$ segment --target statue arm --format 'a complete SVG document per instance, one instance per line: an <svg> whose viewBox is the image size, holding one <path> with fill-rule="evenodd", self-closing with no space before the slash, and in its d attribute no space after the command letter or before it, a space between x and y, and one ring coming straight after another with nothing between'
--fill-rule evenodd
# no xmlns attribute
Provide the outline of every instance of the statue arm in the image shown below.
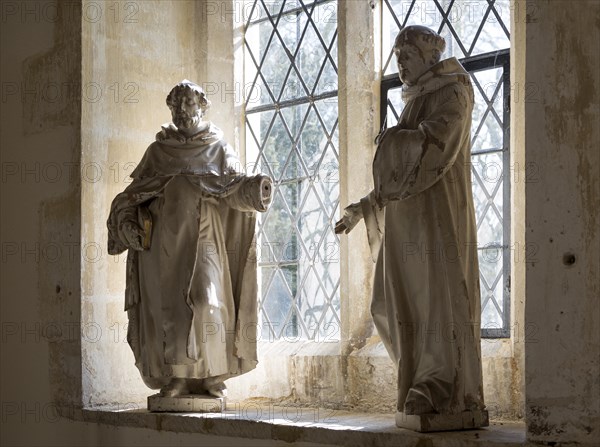
<svg viewBox="0 0 600 447"><path fill-rule="evenodd" d="M270 204L272 199L272 182L271 178L265 175L259 174L259 175L243 177L232 190L224 199L229 206L240 211L254 211L265 212Z"/></svg>
<svg viewBox="0 0 600 447"><path fill-rule="evenodd" d="M470 146L470 135L472 104L466 87L460 84L455 84L440 90L440 97L444 99L419 126L419 131L424 135L423 150L415 177L407 186L407 196L411 196L430 188L446 174L455 163L459 154L466 147Z"/></svg>
<svg viewBox="0 0 600 447"><path fill-rule="evenodd" d="M375 186L374 199L383 208L388 200L403 200L431 187L451 168L460 152L466 144L470 144L470 130L472 103L466 87L459 84L452 84L441 89L432 95L432 111L414 130L398 129L389 133L381 143L374 161L374 180Z"/></svg>
<svg viewBox="0 0 600 447"><path fill-rule="evenodd" d="M335 223L335 234L348 233L357 225L360 220L364 219L367 231L367 235L373 261L375 262L377 258L381 244L384 228L384 208L380 207L375 199L374 191L371 191L368 195L362 198L359 202L351 204L344 209L344 213L341 219Z"/></svg>
<svg viewBox="0 0 600 447"><path fill-rule="evenodd" d="M384 228L384 208L379 205L376 200L374 191L371 191L368 195L362 198L360 202L367 232L367 237L372 257L373 262L376 262L383 238Z"/></svg>
<svg viewBox="0 0 600 447"><path fill-rule="evenodd" d="M112 203L107 225L108 229L108 253L114 255L119 254L130 248L137 250L149 248L149 238L152 224L150 214L147 210L146 205L157 196L171 178L156 177L145 179L136 179L121 193L116 196Z"/></svg>

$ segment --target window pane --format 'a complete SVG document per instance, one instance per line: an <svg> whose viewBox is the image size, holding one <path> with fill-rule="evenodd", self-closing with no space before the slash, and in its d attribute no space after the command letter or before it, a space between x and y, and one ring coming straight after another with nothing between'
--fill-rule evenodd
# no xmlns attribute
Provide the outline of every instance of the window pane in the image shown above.
<svg viewBox="0 0 600 447"><path fill-rule="evenodd" d="M510 316L503 314L503 303L508 297L508 290L504 290L503 285L509 274L506 258L509 254L506 225L503 213L508 213L508 190L509 160L505 152L507 148L508 123L504 123L504 103L507 92L503 91L504 71L508 66L494 67L495 62L482 69L480 60L475 72L470 72L474 89L475 101L471 134L472 140L472 183L480 252L480 269L482 308L482 327L508 329ZM446 48L442 59L453 56L464 61L465 66L473 56L508 49L510 45L510 0L383 0L382 27L382 43L383 75L391 75L398 72L392 49L395 38L401 28L407 25L424 25L436 31L446 39ZM392 81L389 76L384 82L395 84L384 87L387 92L386 123L388 127L396 125L403 106L400 95L400 80Z"/></svg>
<svg viewBox="0 0 600 447"><path fill-rule="evenodd" d="M504 281L509 272L503 272L503 267L508 268L504 258L509 255L503 218L505 210L504 183L510 172L503 151L504 145L503 110L502 67L471 73L474 85L476 103L473 112L472 135L472 187L480 252L480 283L482 306L482 328L502 329L508 327L508 315L503 314L503 301L508 298L508 291L504 290ZM397 87L388 90L387 127L395 126L404 107L401 98L401 88Z"/></svg>
<svg viewBox="0 0 600 447"><path fill-rule="evenodd" d="M510 20L509 0L467 0L383 0L382 43L382 51L385 75L398 72L396 63L392 55L392 49L395 38L401 26L410 25L424 25L441 34L446 40L447 45L443 58L454 56L459 59L502 49L509 48L510 44L509 32Z"/></svg>
<svg viewBox="0 0 600 447"><path fill-rule="evenodd" d="M483 150L496 149L500 150L503 146L503 114L502 109L503 99L502 68L493 68L486 70L478 71L471 74L472 81L475 94L475 103L473 113L473 120L471 136L472 138L472 152Z"/></svg>
<svg viewBox="0 0 600 447"><path fill-rule="evenodd" d="M478 246L486 246L490 244L499 245L503 245L503 228L502 215L503 209L502 205L503 199L503 161L501 152L499 152L472 156L472 186L476 216L476 220L478 231Z"/></svg>
<svg viewBox="0 0 600 447"><path fill-rule="evenodd" d="M503 266L503 250L499 248L485 249L479 251L480 284L482 308L481 321L481 327L485 329L499 329L503 328L503 306L504 292L503 287L504 283Z"/></svg>
<svg viewBox="0 0 600 447"><path fill-rule="evenodd" d="M402 100L400 87L399 88L391 89L388 92L387 123L386 121L387 127L392 127L398 124L399 118L402 112L404 104Z"/></svg>
<svg viewBox="0 0 600 447"><path fill-rule="evenodd" d="M271 175L274 181L274 196L270 209L259 217L259 270L261 277L260 315L262 320L262 336L271 338L339 339L339 241L332 228L339 212L337 90L337 2L297 2L247 2L248 18L253 7L261 12L252 14L245 34L246 151L247 159L256 164L256 169Z"/></svg>
<svg viewBox="0 0 600 447"><path fill-rule="evenodd" d="M471 75L480 81L484 93L475 93L479 98L473 113L472 138L479 128L479 135L473 139L472 156L472 187L476 219L479 252L480 282L482 309L482 328L503 329L508 323L508 315L503 314L503 301L508 297L503 287L506 273L503 273L504 257L508 255L507 241L504 240L504 181L509 172L505 165L503 146L503 128L490 111L486 111L490 105L498 81L502 75L502 69L493 69ZM396 114L400 115L403 109L403 103L400 96L401 88L388 89L387 126L391 127L397 124ZM495 101L501 104L503 91L500 86ZM484 95L490 91L489 98ZM504 115L498 114L501 120ZM484 125L480 122L485 118ZM490 104L486 104L485 97Z"/></svg>

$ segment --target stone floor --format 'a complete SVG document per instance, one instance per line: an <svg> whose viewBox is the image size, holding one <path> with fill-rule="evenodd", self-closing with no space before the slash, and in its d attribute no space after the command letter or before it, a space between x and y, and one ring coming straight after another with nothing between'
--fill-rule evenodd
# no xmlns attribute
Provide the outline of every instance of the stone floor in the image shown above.
<svg viewBox="0 0 600 447"><path fill-rule="evenodd" d="M241 438L347 446L426 446L431 447L446 446L508 447L528 445L525 440L525 424L491 421L490 426L484 429L423 434L396 427L393 414L375 414L316 408L267 405L253 402L237 403L228 403L226 412L220 413L152 413L144 409L88 409L66 416L88 422L187 433L194 433Z"/></svg>

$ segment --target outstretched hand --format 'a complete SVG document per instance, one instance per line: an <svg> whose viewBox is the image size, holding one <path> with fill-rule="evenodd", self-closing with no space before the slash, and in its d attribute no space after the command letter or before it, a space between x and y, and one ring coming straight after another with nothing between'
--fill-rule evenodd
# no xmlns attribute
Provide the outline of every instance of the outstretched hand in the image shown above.
<svg viewBox="0 0 600 447"><path fill-rule="evenodd" d="M335 229L335 233L338 234L345 232L346 234L350 232L363 217L362 207L360 203L354 203L345 208L343 218L336 222Z"/></svg>

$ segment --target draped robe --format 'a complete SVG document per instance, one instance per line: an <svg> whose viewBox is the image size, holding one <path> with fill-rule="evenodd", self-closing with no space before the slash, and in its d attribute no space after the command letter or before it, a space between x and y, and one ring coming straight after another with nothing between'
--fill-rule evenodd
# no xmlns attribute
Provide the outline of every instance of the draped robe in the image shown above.
<svg viewBox="0 0 600 447"><path fill-rule="evenodd" d="M155 389L166 385L172 377L195 379L216 378L224 379L247 372L256 366L257 295L256 262L254 242L255 210L266 211L260 191L267 178L263 176L247 177L240 172L240 164L232 150L221 138L222 133L214 126L189 138L183 137L171 123L157 134L157 141L150 145L139 164L132 174L133 182L113 200L108 221L110 254L118 254L127 249L122 229L124 222L135 222L143 226L139 219L141 207L149 212L152 224L149 249L142 251L128 250L125 307L129 320L127 339L134 354L136 364L146 384Z"/></svg>
<svg viewBox="0 0 600 447"><path fill-rule="evenodd" d="M397 125L389 129L381 136L373 163L374 190L361 201L370 246L376 266L371 310L376 328L389 354L398 368L398 411L404 411L404 403L410 399L429 403L438 413L451 413L484 408L481 366L480 337L480 298L475 217L471 186L470 137L473 91L468 74L454 57L440 62L419 78L417 84L403 89L404 109Z"/></svg>

